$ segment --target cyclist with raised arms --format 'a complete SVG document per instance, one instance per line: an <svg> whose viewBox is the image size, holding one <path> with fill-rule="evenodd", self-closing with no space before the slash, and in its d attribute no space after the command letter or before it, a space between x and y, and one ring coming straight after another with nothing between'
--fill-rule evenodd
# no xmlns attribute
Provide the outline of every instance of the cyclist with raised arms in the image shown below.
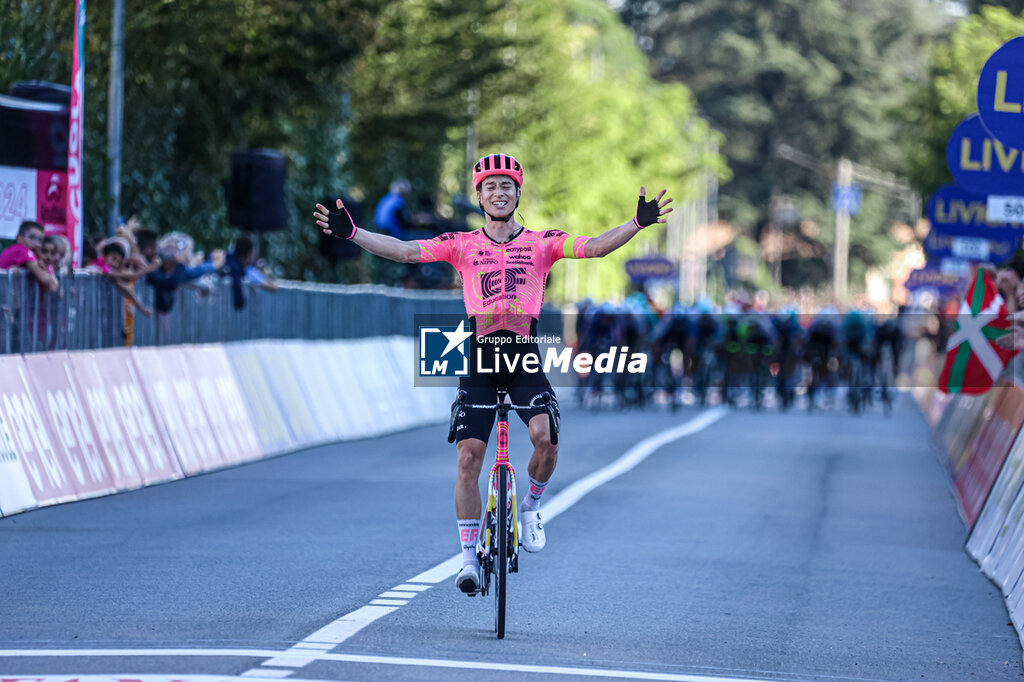
<svg viewBox="0 0 1024 682"><path fill-rule="evenodd" d="M479 204L487 217L485 226L475 231L442 234L432 239L407 241L357 228L339 198L333 211L318 203L313 217L326 234L351 240L374 255L405 263L447 261L460 273L466 312L470 318L474 344L491 344L498 353L539 353L535 338L547 277L552 265L561 258L599 258L621 247L643 228L667 221L660 217L670 212L664 189L650 202L642 186L634 218L595 237L572 236L561 230L529 231L514 219L523 188L523 168L513 156L493 153L480 159L474 168L473 181ZM456 579L457 588L470 595L480 592L481 580L476 545L482 508L479 478L495 416L492 411L463 411L455 422L458 458L455 504L464 565ZM528 466L531 487L521 503L522 547L529 552L539 552L547 542L538 503L556 465L558 450L551 442L548 416L541 407L518 414L528 428L534 450ZM505 387L514 405L535 404L544 391L555 394L543 372L528 373L518 369L477 376L474 366L470 375L459 380L468 403L489 404L497 401L497 388ZM484 357L495 355L489 347Z"/></svg>

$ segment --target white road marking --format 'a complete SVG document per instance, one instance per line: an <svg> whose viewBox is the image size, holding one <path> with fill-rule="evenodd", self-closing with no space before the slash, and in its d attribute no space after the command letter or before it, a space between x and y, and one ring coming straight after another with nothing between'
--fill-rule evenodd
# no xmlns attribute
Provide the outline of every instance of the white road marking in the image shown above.
<svg viewBox="0 0 1024 682"><path fill-rule="evenodd" d="M256 669L252 669L242 674L242 677L255 678L284 678L289 676L294 672L290 670Z"/></svg>
<svg viewBox="0 0 1024 682"><path fill-rule="evenodd" d="M729 413L725 408L715 408L702 413L685 423L658 433L639 442L618 458L609 464L570 485L547 503L543 508L545 521L549 521L570 508L591 491L613 479L631 470L665 444L703 430ZM408 603L400 600L374 599L370 604L344 616L306 638L303 642L331 642L338 645L375 620ZM416 587L408 583L437 584L458 572L462 565L462 557L460 553L406 581L401 587ZM283 667L301 667L310 663L315 659L303 659L303 662L280 663L280 656L261 665L277 665ZM382 609L379 611L367 611L367 609ZM298 649L298 644L289 651Z"/></svg>
<svg viewBox="0 0 1024 682"><path fill-rule="evenodd" d="M313 660L365 664L531 673L549 675L570 675L584 677L611 678L673 682L764 682L765 678L760 679L635 671L590 667L551 666L508 663L325 653L310 654ZM115 649L84 650L79 649L51 650L0 650L0 659L18 657L225 657L259 658L276 655L282 659L299 657L287 652L257 649L153 649L149 650ZM243 675L242 677L201 675L132 675L129 679L144 682L211 682L250 681L254 676ZM69 674L56 676L4 677L5 682L70 682L75 679L81 682L119 682L125 680L125 675L92 675L78 676ZM314 682L304 680L294 682ZM780 678L772 677L777 682Z"/></svg>
<svg viewBox="0 0 1024 682"><path fill-rule="evenodd" d="M403 583L391 589L398 591L408 591L421 592L430 589L431 585L415 585Z"/></svg>
<svg viewBox="0 0 1024 682"><path fill-rule="evenodd" d="M407 600L415 597L419 593L415 592L397 591L394 590L381 593L378 597L380 598L399 599L403 599Z"/></svg>

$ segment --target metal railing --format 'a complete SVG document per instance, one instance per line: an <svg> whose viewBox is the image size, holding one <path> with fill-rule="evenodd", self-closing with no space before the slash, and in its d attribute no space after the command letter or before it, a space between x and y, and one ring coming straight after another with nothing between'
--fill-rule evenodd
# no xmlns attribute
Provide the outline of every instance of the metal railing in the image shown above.
<svg viewBox="0 0 1024 682"><path fill-rule="evenodd" d="M415 315L459 315L465 313L459 292L396 289L377 285L333 285L280 281L277 293L246 287L246 307L234 310L230 281L222 280L205 289L186 285L177 291L173 308L167 314L155 313L148 318L134 312L134 345L167 345L187 343L208 343L267 338L282 339L323 339L368 337L394 334L415 335ZM0 271L0 353L26 353L53 350L85 350L125 345L125 300L106 278L83 271L61 277L57 293L43 293L35 281L22 270ZM153 291L144 281L135 284L136 296L148 307L153 308Z"/></svg>

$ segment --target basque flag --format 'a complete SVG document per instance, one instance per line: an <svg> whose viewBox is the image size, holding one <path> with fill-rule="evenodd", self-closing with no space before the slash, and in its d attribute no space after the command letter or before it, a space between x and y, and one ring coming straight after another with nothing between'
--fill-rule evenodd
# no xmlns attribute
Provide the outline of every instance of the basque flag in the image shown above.
<svg viewBox="0 0 1024 682"><path fill-rule="evenodd" d="M947 393L981 394L990 389L1003 370L1018 351L1004 349L995 344L994 340L1010 332L1011 324L1005 303L991 277L984 270L979 269L975 280L968 290L960 309L953 333L948 342L945 363L938 381L938 388Z"/></svg>

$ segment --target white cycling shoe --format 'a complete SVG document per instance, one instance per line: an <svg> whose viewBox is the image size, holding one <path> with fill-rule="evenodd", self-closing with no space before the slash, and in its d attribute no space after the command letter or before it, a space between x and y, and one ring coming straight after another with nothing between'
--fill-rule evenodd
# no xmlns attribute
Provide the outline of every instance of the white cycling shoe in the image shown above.
<svg viewBox="0 0 1024 682"><path fill-rule="evenodd" d="M539 552L545 547L546 541L545 531L539 511L520 511L520 518L522 522L523 530L520 540L523 549L532 553Z"/></svg>
<svg viewBox="0 0 1024 682"><path fill-rule="evenodd" d="M468 596L472 596L480 592L481 583L480 572L480 567L472 565L464 565L457 576L455 581L457 588Z"/></svg>

